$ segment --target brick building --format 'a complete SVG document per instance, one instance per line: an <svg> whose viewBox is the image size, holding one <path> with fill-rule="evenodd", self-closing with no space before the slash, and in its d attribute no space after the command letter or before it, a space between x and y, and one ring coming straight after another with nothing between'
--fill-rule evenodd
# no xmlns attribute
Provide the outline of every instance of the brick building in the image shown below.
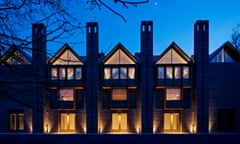
<svg viewBox="0 0 240 144"><path fill-rule="evenodd" d="M108 54L99 53L98 46L98 23L87 23L86 30L86 56L79 56L67 43L54 55L48 60L46 54L46 27L42 24L33 24L32 31L32 58L23 50L15 46L11 47L6 53L1 56L0 75L0 132L51 133L130 133L187 133L240 132L240 87L239 83L240 79L239 73L240 69L240 53L228 42L224 43L221 47L209 55L209 22L200 20L194 24L194 54L191 58L173 41L162 54L153 55L153 21L143 21L140 26L141 36L140 53L132 54L119 42Z"/></svg>

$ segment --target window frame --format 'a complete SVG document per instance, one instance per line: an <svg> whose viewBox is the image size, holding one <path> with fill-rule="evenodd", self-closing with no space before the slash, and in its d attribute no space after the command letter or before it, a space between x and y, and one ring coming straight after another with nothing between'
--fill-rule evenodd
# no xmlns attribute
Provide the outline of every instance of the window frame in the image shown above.
<svg viewBox="0 0 240 144"><path fill-rule="evenodd" d="M24 131L25 129L25 120L24 111L22 110L9 110L8 115L8 121L9 125L8 127L9 131Z"/></svg>
<svg viewBox="0 0 240 144"><path fill-rule="evenodd" d="M180 88L166 88L165 92L166 90L165 95L165 100L168 101L181 101L183 99L182 96L182 89ZM179 99L169 99L168 96L168 90L178 90L179 92Z"/></svg>

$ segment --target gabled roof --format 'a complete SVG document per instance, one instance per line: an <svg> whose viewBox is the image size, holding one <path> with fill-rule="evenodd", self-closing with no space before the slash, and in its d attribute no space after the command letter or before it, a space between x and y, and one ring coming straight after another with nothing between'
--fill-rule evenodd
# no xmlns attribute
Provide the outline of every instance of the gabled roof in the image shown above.
<svg viewBox="0 0 240 144"><path fill-rule="evenodd" d="M178 45L174 42L172 42L168 47L155 61L156 64L182 64L186 63L186 64L190 62L191 60L191 59Z"/></svg>
<svg viewBox="0 0 240 144"><path fill-rule="evenodd" d="M54 56L49 60L49 63L55 65L69 65L67 64L74 65L83 65L83 61L84 62L68 44L64 44L62 48L58 50Z"/></svg>
<svg viewBox="0 0 240 144"><path fill-rule="evenodd" d="M221 47L217 49L213 52L211 53L213 54L210 54L209 59L210 63L222 50L228 54L234 61L239 62L240 60L240 54L234 46L228 41L224 43Z"/></svg>
<svg viewBox="0 0 240 144"><path fill-rule="evenodd" d="M30 56L25 52L22 50L18 48L14 45L10 47L4 54L1 58L0 61L1 64L7 64L5 63L10 64L31 64L32 58L31 60L31 56Z"/></svg>
<svg viewBox="0 0 240 144"><path fill-rule="evenodd" d="M124 46L120 43L118 43L109 53L103 60L103 63L106 64L136 64L137 61ZM123 61L119 61L120 59L121 57ZM117 61L119 62L116 62Z"/></svg>

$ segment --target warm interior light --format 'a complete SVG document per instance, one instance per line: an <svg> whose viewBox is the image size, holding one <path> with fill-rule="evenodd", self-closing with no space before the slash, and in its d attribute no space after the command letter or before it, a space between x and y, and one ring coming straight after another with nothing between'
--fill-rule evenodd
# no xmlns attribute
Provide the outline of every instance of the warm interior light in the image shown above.
<svg viewBox="0 0 240 144"><path fill-rule="evenodd" d="M156 133L156 128L157 127L153 126L153 133Z"/></svg>

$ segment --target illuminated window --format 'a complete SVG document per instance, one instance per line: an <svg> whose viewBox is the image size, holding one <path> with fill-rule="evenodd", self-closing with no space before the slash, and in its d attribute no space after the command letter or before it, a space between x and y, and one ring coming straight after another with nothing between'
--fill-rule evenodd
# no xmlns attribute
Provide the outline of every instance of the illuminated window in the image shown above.
<svg viewBox="0 0 240 144"><path fill-rule="evenodd" d="M174 66L174 78L176 79L180 79L181 77L181 67L180 66L176 66L175 68Z"/></svg>
<svg viewBox="0 0 240 144"><path fill-rule="evenodd" d="M60 67L59 70L59 79L61 80L65 80L66 76L66 72L64 67Z"/></svg>
<svg viewBox="0 0 240 144"><path fill-rule="evenodd" d="M119 79L119 69L117 68L113 68L112 71L112 79Z"/></svg>
<svg viewBox="0 0 240 144"><path fill-rule="evenodd" d="M187 61L183 59L181 55L180 55L172 48L171 48L164 54L166 55L164 55L158 60L156 64L187 64Z"/></svg>
<svg viewBox="0 0 240 144"><path fill-rule="evenodd" d="M112 100L127 100L127 90L125 89L119 88L115 88L117 89L112 89Z"/></svg>
<svg viewBox="0 0 240 144"><path fill-rule="evenodd" d="M63 52L65 53L61 53L63 54L55 61L54 61L53 65L83 65L83 64L79 58L69 49L68 49Z"/></svg>
<svg viewBox="0 0 240 144"><path fill-rule="evenodd" d="M78 68L75 68L75 79L78 80L82 79L82 69L80 67L76 67Z"/></svg>
<svg viewBox="0 0 240 144"><path fill-rule="evenodd" d="M104 68L104 79L110 79L111 77L111 69L109 68Z"/></svg>
<svg viewBox="0 0 240 144"><path fill-rule="evenodd" d="M75 114L73 113L61 113L60 116L60 127L61 131L74 131L75 129Z"/></svg>
<svg viewBox="0 0 240 144"><path fill-rule="evenodd" d="M9 130L15 130L13 131L18 130L24 130L24 115L22 111L11 111L9 114Z"/></svg>
<svg viewBox="0 0 240 144"><path fill-rule="evenodd" d="M57 78L57 68L51 68L51 78L52 80L56 80Z"/></svg>
<svg viewBox="0 0 240 144"><path fill-rule="evenodd" d="M125 67L120 67L120 79L127 79L127 68Z"/></svg>
<svg viewBox="0 0 240 144"><path fill-rule="evenodd" d="M181 100L181 94L180 89L166 89L166 100Z"/></svg>
<svg viewBox="0 0 240 144"><path fill-rule="evenodd" d="M183 68L183 79L189 79L189 67L185 66Z"/></svg>
<svg viewBox="0 0 240 144"><path fill-rule="evenodd" d="M60 89L60 95L59 100L62 101L73 101L74 99L74 93L73 89Z"/></svg>
<svg viewBox="0 0 240 144"><path fill-rule="evenodd" d="M10 123L10 130L16 130L17 128L16 124L17 126L16 121L17 117L16 119L16 114L14 113L15 114L10 114L10 121L9 119Z"/></svg>
<svg viewBox="0 0 240 144"><path fill-rule="evenodd" d="M127 130L127 113L112 113L112 130Z"/></svg>
<svg viewBox="0 0 240 144"><path fill-rule="evenodd" d="M72 67L68 67L67 70L67 79L69 80L73 80L74 78L74 71Z"/></svg>
<svg viewBox="0 0 240 144"><path fill-rule="evenodd" d="M131 59L129 57L125 52L120 49L116 51L104 64L135 64L135 62Z"/></svg>
<svg viewBox="0 0 240 144"><path fill-rule="evenodd" d="M164 67L158 67L158 72L157 70L158 74L157 72L158 76L158 79L164 79L165 78L164 75Z"/></svg>
<svg viewBox="0 0 240 144"><path fill-rule="evenodd" d="M168 66L167 68L166 66L166 78L168 79L172 79L173 77L173 71L172 67Z"/></svg>
<svg viewBox="0 0 240 144"><path fill-rule="evenodd" d="M178 113L174 113L175 112L171 113L164 113L164 130L167 131L171 131L175 132L180 130L180 114Z"/></svg>
<svg viewBox="0 0 240 144"><path fill-rule="evenodd" d="M135 79L135 68L133 67L129 67L128 70L128 75L129 79Z"/></svg>

